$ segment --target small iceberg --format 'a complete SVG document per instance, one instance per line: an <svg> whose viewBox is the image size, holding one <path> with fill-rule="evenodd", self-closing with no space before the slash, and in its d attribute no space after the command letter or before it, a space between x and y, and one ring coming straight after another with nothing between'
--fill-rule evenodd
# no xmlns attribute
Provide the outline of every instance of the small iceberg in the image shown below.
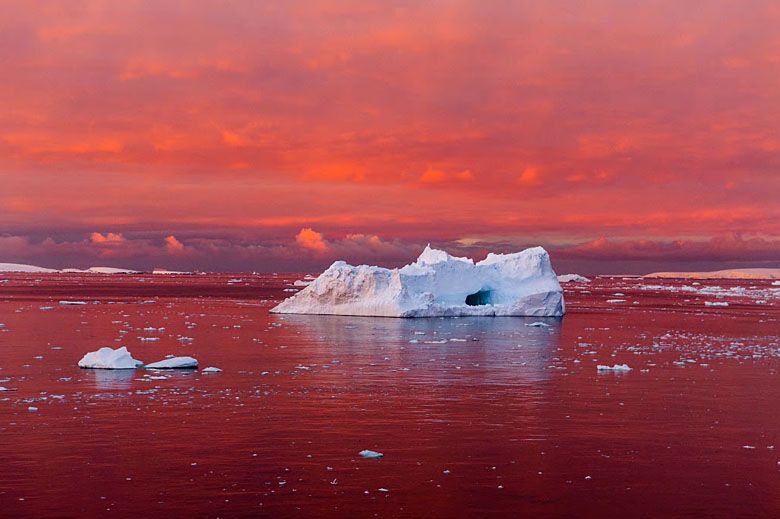
<svg viewBox="0 0 780 519"><path fill-rule="evenodd" d="M530 327L550 327L550 325L546 323L539 321L536 322L525 324L525 326Z"/></svg>
<svg viewBox="0 0 780 519"><path fill-rule="evenodd" d="M726 302L713 302L707 301L704 303L706 307L728 307L730 303Z"/></svg>
<svg viewBox="0 0 780 519"><path fill-rule="evenodd" d="M472 259L452 256L446 252L427 246L415 262L398 269L391 269L366 265L354 266L338 260L310 284L272 309L271 313L290 314L319 314L392 317L532 316L562 316L565 312L563 291L552 268L548 252L539 246L511 254L488 254L484 260L475 263Z"/></svg>
<svg viewBox="0 0 780 519"><path fill-rule="evenodd" d="M181 357L172 357L143 366L147 369L196 369L198 366L198 362L195 358L187 356Z"/></svg>
<svg viewBox="0 0 780 519"><path fill-rule="evenodd" d="M215 367L211 366L213 367L207 367L201 370L202 373L219 373L223 371L222 369Z"/></svg>
<svg viewBox="0 0 780 519"><path fill-rule="evenodd" d="M566 274L557 276L557 280L561 283L590 283L592 280L586 277L576 274Z"/></svg>
<svg viewBox="0 0 780 519"><path fill-rule="evenodd" d="M604 371L627 372L633 369L627 364L616 364L612 366L604 365L597 365L597 371L601 372Z"/></svg>
<svg viewBox="0 0 780 519"><path fill-rule="evenodd" d="M359 452L359 455L365 458L374 459L382 458L384 455L383 453L371 450L363 450Z"/></svg>
<svg viewBox="0 0 780 519"><path fill-rule="evenodd" d="M125 346L115 349L108 347L103 347L96 351L87 353L78 363L78 367L90 369L134 369L143 365L143 362L133 358Z"/></svg>

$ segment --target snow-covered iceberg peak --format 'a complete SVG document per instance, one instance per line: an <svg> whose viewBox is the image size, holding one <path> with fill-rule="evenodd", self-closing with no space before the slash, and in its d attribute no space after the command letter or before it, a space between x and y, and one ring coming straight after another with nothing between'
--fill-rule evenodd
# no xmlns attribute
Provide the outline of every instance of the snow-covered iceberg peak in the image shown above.
<svg viewBox="0 0 780 519"><path fill-rule="evenodd" d="M565 312L562 289L552 269L548 253L541 246L510 254L490 254L482 261L475 263L472 259L453 257L445 252L427 246L416 261L399 269L390 269L365 265L353 266L341 261L335 262L312 283L271 310L275 313L326 314L397 317L474 316L562 316Z"/></svg>
<svg viewBox="0 0 780 519"><path fill-rule="evenodd" d="M143 364L141 361L134 359L126 347L122 347L115 349L108 347L103 347L96 351L87 353L79 362L78 366L82 368L97 369L135 369Z"/></svg>

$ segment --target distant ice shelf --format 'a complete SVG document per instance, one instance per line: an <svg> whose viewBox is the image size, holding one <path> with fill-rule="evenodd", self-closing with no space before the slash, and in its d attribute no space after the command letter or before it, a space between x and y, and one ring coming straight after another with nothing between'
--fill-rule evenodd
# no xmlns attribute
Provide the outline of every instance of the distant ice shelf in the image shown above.
<svg viewBox="0 0 780 519"><path fill-rule="evenodd" d="M562 316L565 312L563 291L552 268L547 251L539 246L511 254L490 254L483 260L475 263L472 259L452 256L445 252L427 246L415 262L398 269L391 269L367 265L353 266L343 261L335 262L310 284L272 309L271 313L288 314L319 314L395 317L523 316Z"/></svg>

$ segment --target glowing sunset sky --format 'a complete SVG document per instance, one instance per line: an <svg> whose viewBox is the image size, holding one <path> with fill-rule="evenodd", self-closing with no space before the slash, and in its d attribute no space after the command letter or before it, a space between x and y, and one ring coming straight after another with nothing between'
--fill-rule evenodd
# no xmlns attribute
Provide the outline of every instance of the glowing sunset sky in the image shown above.
<svg viewBox="0 0 780 519"><path fill-rule="evenodd" d="M539 244L549 248L558 271L641 272L664 269L780 266L780 5L776 1L636 2L630 0L426 2L399 1L211 2L138 1L0 2L0 260L56 267L100 265L238 270L294 270L322 268L334 259L396 264L416 255L428 240L455 253L475 254Z"/></svg>

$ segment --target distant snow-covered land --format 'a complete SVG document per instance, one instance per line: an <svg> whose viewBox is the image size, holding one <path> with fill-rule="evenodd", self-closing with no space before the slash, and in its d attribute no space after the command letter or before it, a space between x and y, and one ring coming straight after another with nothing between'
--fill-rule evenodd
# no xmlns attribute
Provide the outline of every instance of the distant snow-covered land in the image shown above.
<svg viewBox="0 0 780 519"><path fill-rule="evenodd" d="M657 272L645 275L644 277L651 278L676 278L699 279L780 279L780 268L745 268L743 269L731 269L707 272Z"/></svg>
<svg viewBox="0 0 780 519"><path fill-rule="evenodd" d="M137 271L122 268L108 267L90 267L86 269L69 268L61 269L52 269L33 265L12 263L0 263L0 272L38 273L71 273L106 274L130 274L137 273Z"/></svg>
<svg viewBox="0 0 780 519"><path fill-rule="evenodd" d="M11 263L0 263L0 272L12 272L35 273L46 273L59 272L56 270L32 265Z"/></svg>

